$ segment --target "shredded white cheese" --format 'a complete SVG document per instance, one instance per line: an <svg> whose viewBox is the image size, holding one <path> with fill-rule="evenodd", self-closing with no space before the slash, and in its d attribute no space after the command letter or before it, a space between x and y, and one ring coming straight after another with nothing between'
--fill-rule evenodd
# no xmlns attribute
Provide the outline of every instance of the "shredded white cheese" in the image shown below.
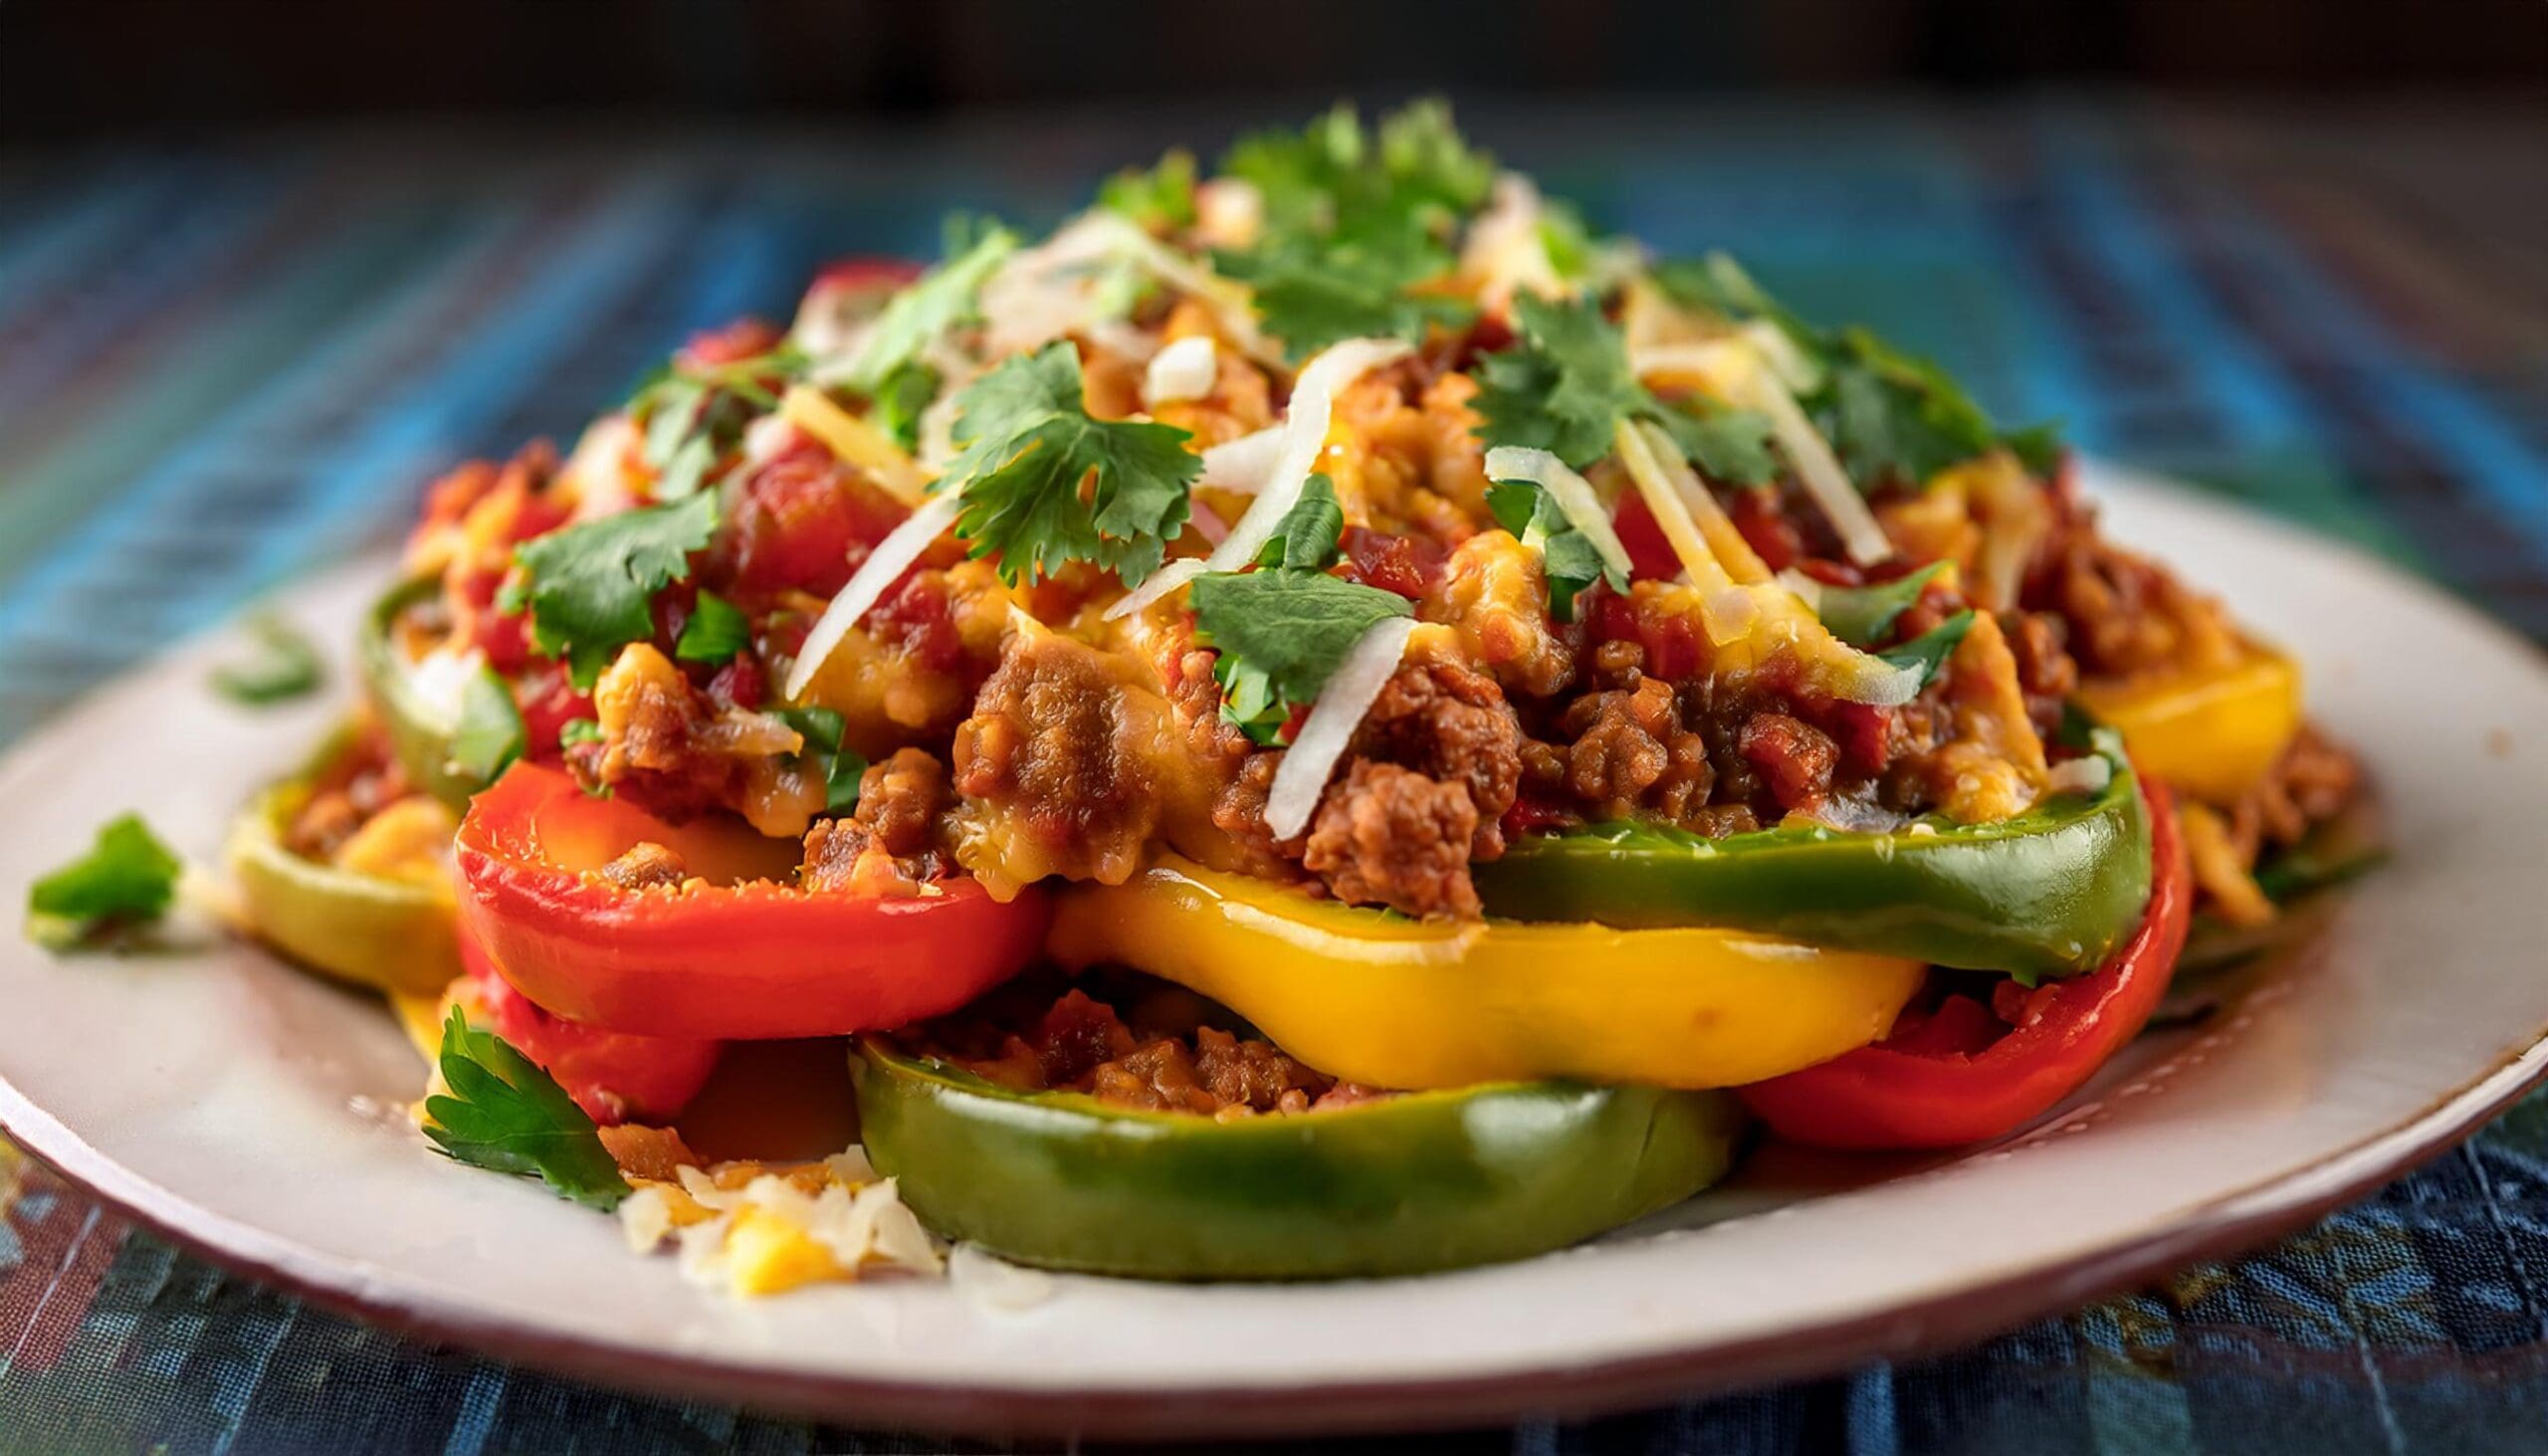
<svg viewBox="0 0 2548 1456"><path fill-rule="evenodd" d="M1756 584L1772 579L1769 570L1714 496L1687 463L1676 444L1660 426L1648 421L1637 426L1668 483L1689 513L1696 527L1727 574L1739 583Z"/></svg>
<svg viewBox="0 0 2548 1456"><path fill-rule="evenodd" d="M1375 625L1357 642L1322 689L1292 745L1287 749L1270 785L1264 814L1265 824L1277 839L1291 839L1305 830L1334 770L1362 721L1397 667L1416 625L1412 618L1389 618Z"/></svg>
<svg viewBox="0 0 2548 1456"><path fill-rule="evenodd" d="M1146 406L1155 410L1163 404L1198 399L1210 393L1218 374L1216 343L1209 335L1190 335L1168 344L1151 357L1145 373L1143 394Z"/></svg>
<svg viewBox="0 0 2548 1456"><path fill-rule="evenodd" d="M1893 546L1876 518L1847 477L1827 443L1815 431L1784 383L1766 370L1756 373L1752 382L1751 403L1769 417L1772 432L1809 495L1833 526L1853 563L1872 565L1893 555Z"/></svg>
<svg viewBox="0 0 2548 1456"><path fill-rule="evenodd" d="M1205 449L1202 455L1202 471L1196 485L1254 495L1262 492L1281 457L1285 434L1283 426L1278 424Z"/></svg>
<svg viewBox="0 0 2548 1456"><path fill-rule="evenodd" d="M782 688L788 701L799 701L827 659L851 629L897 579L944 533L953 526L962 507L961 493L952 489L932 497L883 539L831 601L810 630Z"/></svg>

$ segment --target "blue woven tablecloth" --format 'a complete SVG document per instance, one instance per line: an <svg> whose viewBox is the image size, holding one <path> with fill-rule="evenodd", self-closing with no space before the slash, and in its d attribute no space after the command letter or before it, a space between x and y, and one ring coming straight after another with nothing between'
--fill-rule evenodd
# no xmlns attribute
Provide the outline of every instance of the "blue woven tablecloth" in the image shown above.
<svg viewBox="0 0 2548 1456"><path fill-rule="evenodd" d="M745 311L783 316L801 280L828 255L934 252L939 211L961 205L1047 222L1107 168L1169 139L1166 130L1085 121L921 138L377 134L0 156L0 739L259 591L394 530L427 478L460 458L571 433L686 331ZM2061 416L2084 449L2183 475L2424 569L2536 638L2548 637L2548 158L2537 113L2183 113L2042 104L1961 113L1901 109L1472 117L1483 138L1615 226L1669 249L1726 245L1813 312L1862 317L1945 360L2006 416ZM2548 1443L2548 1107L2535 1099L2433 1167L2277 1246L1944 1356L1610 1420L1369 1443L1383 1450L1861 1452L2541 1451ZM608 1393L366 1330L173 1252L0 1147L0 1452L938 1450L946 1446Z"/></svg>

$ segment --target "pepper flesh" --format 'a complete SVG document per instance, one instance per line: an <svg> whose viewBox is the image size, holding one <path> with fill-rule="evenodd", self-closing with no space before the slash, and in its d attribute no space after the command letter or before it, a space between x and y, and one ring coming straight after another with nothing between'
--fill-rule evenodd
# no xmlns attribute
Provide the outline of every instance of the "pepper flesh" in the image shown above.
<svg viewBox="0 0 2548 1456"><path fill-rule="evenodd" d="M351 745L352 728L338 729L301 771L264 791L235 821L224 854L248 927L256 936L296 961L338 978L396 993L435 994L458 972L454 894L447 874L393 875L366 872L309 859L285 845L285 828L314 792L318 776Z"/></svg>
<svg viewBox="0 0 2548 1456"><path fill-rule="evenodd" d="M1805 946L1739 932L1693 928L1626 931L1592 925L1427 922L1315 900L1281 885L1170 860L1118 886L1078 885L1062 895L1048 948L1066 967L1119 962L1174 981L1229 1006L1294 1056L1330 1075L1375 1086L1432 1089L1556 1077L1685 1088L1734 1086L1813 1064L1878 1037L1921 983L1926 969L1916 960Z"/></svg>
<svg viewBox="0 0 2548 1456"><path fill-rule="evenodd" d="M1859 1149L1951 1147L2000 1137L2024 1125L2072 1093L2143 1028L2168 987L2185 942L2192 892L2191 876L2169 789L2154 782L2143 789L2149 799L2156 881L2145 916L2131 939L2094 973L2038 989L2018 1025L2008 1029L1972 996L1950 996L1935 1014L1875 1044L1742 1091L1742 1097L1783 1139L1821 1145Z"/></svg>
<svg viewBox="0 0 2548 1456"><path fill-rule="evenodd" d="M1180 1280L1290 1280L1400 1275L1513 1259L1560 1248L1685 1199L1726 1171L1741 1126L1740 1106L1727 1094L1550 1084L1500 1085L1394 1096L1341 1109L1230 1120L1120 1110L1079 1094L1020 1093L864 1039L854 1065L865 1146L879 1170L895 1177L902 1197L932 1230L1025 1264L1145 1278Z"/></svg>
<svg viewBox="0 0 2548 1456"><path fill-rule="evenodd" d="M880 898L809 892L772 879L792 875L797 846L716 820L673 826L621 798L592 798L558 768L520 761L471 803L458 837L462 921L513 985L542 1008L569 1020L644 1035L721 1041L821 1036L898 1026L953 1010L1018 969L1034 954L1047 921L1047 902L1034 886L1002 905L970 879L934 883L914 897ZM640 841L672 848L695 878L680 886L626 890L596 872Z"/></svg>
<svg viewBox="0 0 2548 1456"><path fill-rule="evenodd" d="M1823 946L1908 957L1961 968L2007 971L2029 979L2091 970L2130 935L2149 893L2149 828L2131 764L2111 730L2090 730L2086 743L2110 766L2106 785L2092 794L2061 794L2011 820L1973 825L1922 819L1927 832L1856 833L1811 826L1782 827L1713 840L1667 828L1627 823L1519 839L1501 859L1472 868L1489 913L1526 920L1587 921L1621 927L1708 925L1748 930Z"/></svg>
<svg viewBox="0 0 2548 1456"><path fill-rule="evenodd" d="M2302 723L2302 681L2297 663L2277 652L2249 642L2237 660L2224 668L2121 682L2093 682L2082 686L2076 695L2082 705L2122 732L2132 757L2144 772L2206 804L2232 805L2260 780L2290 744Z"/></svg>
<svg viewBox="0 0 2548 1456"><path fill-rule="evenodd" d="M461 769L452 758L451 726L440 722L435 710L417 693L410 674L410 665L398 647L395 629L398 618L412 606L441 592L439 577L416 577L395 585L375 602L364 619L357 647L358 666L366 694L409 780L457 810L465 810L472 795L487 785L484 778Z"/></svg>

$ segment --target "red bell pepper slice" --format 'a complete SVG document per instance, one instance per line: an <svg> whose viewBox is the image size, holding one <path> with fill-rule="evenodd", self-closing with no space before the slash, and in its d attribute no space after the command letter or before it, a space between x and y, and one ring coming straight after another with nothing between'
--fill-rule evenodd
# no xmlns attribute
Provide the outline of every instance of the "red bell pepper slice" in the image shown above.
<svg viewBox="0 0 2548 1456"><path fill-rule="evenodd" d="M474 982L490 1029L547 1073L600 1126L630 1122L659 1125L672 1122L701 1090L716 1066L724 1044L709 1040L635 1035L567 1021L542 1009L510 984L472 934L458 936L461 965Z"/></svg>
<svg viewBox="0 0 2548 1456"><path fill-rule="evenodd" d="M797 1038L895 1028L956 1009L1022 967L1041 947L1050 904L1034 886L1003 905L969 879L938 882L926 896L881 899L808 892L779 881L792 872L797 847L719 820L674 826L623 799L588 797L569 774L551 766L521 761L472 801L457 838L462 923L511 983L536 1005L567 1020L648 1036L712 1040ZM700 883L649 890L628 890L593 873L642 840L673 848Z"/></svg>
<svg viewBox="0 0 2548 1456"><path fill-rule="evenodd" d="M1739 1089L1742 1098L1779 1136L1805 1144L1851 1149L1945 1148L1994 1139L2023 1126L2070 1094L2142 1029L2166 992L2185 941L2192 894L2190 873L2169 790L2144 777L2154 860L2153 890L2141 924L2131 938L2094 972L2043 985L2024 1001L2020 1024L2010 1027L1974 996L1949 995L1930 1016L1899 1027L1882 1041L1808 1068Z"/></svg>

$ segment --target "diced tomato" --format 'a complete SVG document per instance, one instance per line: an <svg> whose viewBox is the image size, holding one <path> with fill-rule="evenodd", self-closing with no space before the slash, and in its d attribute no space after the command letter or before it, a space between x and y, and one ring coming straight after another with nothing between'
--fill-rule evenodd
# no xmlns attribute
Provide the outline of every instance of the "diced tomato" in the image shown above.
<svg viewBox="0 0 2548 1456"><path fill-rule="evenodd" d="M1344 531L1342 543L1350 578L1415 601L1441 576L1448 555L1430 541L1350 525Z"/></svg>
<svg viewBox="0 0 2548 1456"><path fill-rule="evenodd" d="M745 483L735 516L733 580L743 591L764 593L793 588L828 598L844 585L871 548L901 522L908 511L856 472L842 468L817 446L792 449L761 466Z"/></svg>
<svg viewBox="0 0 2548 1456"><path fill-rule="evenodd" d="M739 655L717 669L711 677L706 690L710 698L721 705L755 711L761 707L767 696L766 672L754 657L746 653Z"/></svg>
<svg viewBox="0 0 2548 1456"><path fill-rule="evenodd" d="M1728 511L1738 530L1772 571L1787 569L1805 555L1805 544L1803 535L1781 509L1780 494L1775 486L1756 486L1737 493Z"/></svg>
<svg viewBox="0 0 2548 1456"><path fill-rule="evenodd" d="M675 367L684 372L699 373L768 353L784 337L777 328L760 319L743 318L718 328L695 333L675 355Z"/></svg>
<svg viewBox="0 0 2548 1456"><path fill-rule="evenodd" d="M1632 579L1670 580L1683 569L1664 532L1640 495L1629 495L1621 503L1614 517L1614 528L1629 557Z"/></svg>
<svg viewBox="0 0 2548 1456"><path fill-rule="evenodd" d="M943 575L920 575L917 567L902 578L865 620L869 630L880 640L898 642L926 668L939 674L955 671L964 663L963 645L953 620L952 606Z"/></svg>
<svg viewBox="0 0 2548 1456"><path fill-rule="evenodd" d="M563 725L573 720L596 718L596 709L591 695L574 689L563 663L545 660L533 664L517 682L516 695L524 722L527 752L538 757L558 751Z"/></svg>

